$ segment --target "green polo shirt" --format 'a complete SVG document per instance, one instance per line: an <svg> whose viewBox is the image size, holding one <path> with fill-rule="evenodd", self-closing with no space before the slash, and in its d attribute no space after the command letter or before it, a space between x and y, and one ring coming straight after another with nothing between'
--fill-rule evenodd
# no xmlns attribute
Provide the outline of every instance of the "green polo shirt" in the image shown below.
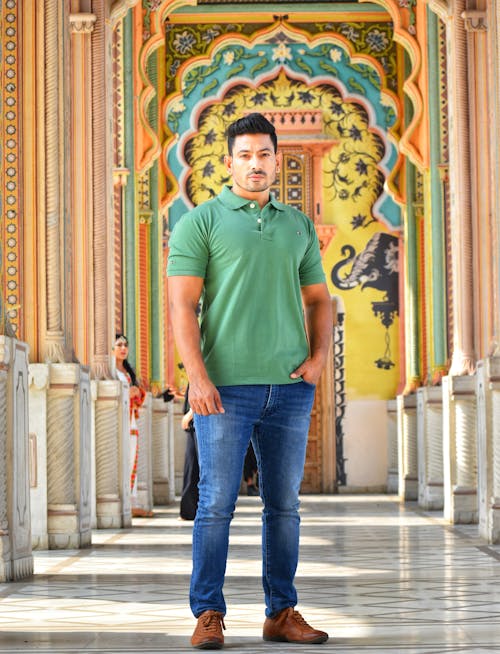
<svg viewBox="0 0 500 654"><path fill-rule="evenodd" d="M266 384L294 383L289 374L309 356L300 287L325 282L317 236L312 221L301 212L272 198L261 210L257 202L235 195L229 187L224 187L219 196L189 211L176 224L169 241L168 276L196 276L204 279L200 316L201 348L208 374L215 385Z"/></svg>

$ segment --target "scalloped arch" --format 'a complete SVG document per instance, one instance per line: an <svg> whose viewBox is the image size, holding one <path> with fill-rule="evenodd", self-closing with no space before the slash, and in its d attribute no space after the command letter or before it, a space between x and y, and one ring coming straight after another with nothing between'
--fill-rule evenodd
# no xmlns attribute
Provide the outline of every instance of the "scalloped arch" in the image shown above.
<svg viewBox="0 0 500 654"><path fill-rule="evenodd" d="M407 155L411 161L421 168L424 166L424 157L412 138L423 116L423 99L416 80L421 68L422 58L420 47L412 32L415 31L410 8L401 7L397 0L359 0L363 3L373 2L384 8L392 18L394 26L394 39L403 46L409 57L412 66L410 74L404 83L403 89L412 103L414 112L411 122L401 137L399 146L402 153Z"/></svg>
<svg viewBox="0 0 500 654"><path fill-rule="evenodd" d="M121 19L125 16L129 9L133 8L140 0L116 0L111 3L110 18L111 25L113 26Z"/></svg>
<svg viewBox="0 0 500 654"><path fill-rule="evenodd" d="M230 45L240 46L245 45L254 47L276 33L285 31L293 35L299 36L307 42L310 48L314 48L324 43L333 44L344 49L353 63L361 63L374 69L380 78L381 82L381 95L385 97L388 103L395 107L396 122L388 130L388 136L398 151L398 158L392 169L386 173L386 181L390 194L399 205L403 202L402 195L396 181L400 174L403 163L403 157L399 146L400 140L399 132L401 113L400 99L385 85L385 73L378 61L366 54L356 53L351 43L342 34L328 35L320 34L311 36L311 34L285 22L280 21L260 30L250 36L244 34L232 36L223 35L215 39L205 54L191 58L178 70L181 78L191 70L201 65L209 65L211 60L219 49L223 49ZM164 99L161 115L164 115L166 106L174 102L182 97L182 93L178 92ZM166 161L168 151L172 145L174 137L165 140L162 146L162 163ZM178 190L176 181L172 180L175 194Z"/></svg>
<svg viewBox="0 0 500 654"><path fill-rule="evenodd" d="M139 119L150 143L150 147L141 153L137 162L137 172L141 173L148 169L161 154L161 144L157 133L151 128L147 116L147 110L150 103L156 94L156 90L147 73L147 66L149 58L164 42L164 24L169 13L182 6L196 6L196 0L163 0L150 13L150 36L143 44L139 52L138 71L143 86L138 99L138 109Z"/></svg>
<svg viewBox="0 0 500 654"><path fill-rule="evenodd" d="M423 158L418 146L412 139L416 129L422 119L423 109L423 100L416 81L421 65L421 52L417 41L411 33L412 26L410 9L400 7L396 0L360 0L360 2L374 2L386 10L391 17L394 25L394 39L403 46L409 57L412 67L410 74L402 88L412 103L414 112L411 122L400 138L395 138L396 126L391 130L393 139L399 141L399 151L407 156L418 166L423 166ZM147 117L147 107L155 95L156 91L147 74L147 63L150 56L164 43L164 24L167 16L178 8L184 6L196 6L196 0L162 0L156 8L151 11L151 33L141 48L138 65L138 70L143 86L139 96L138 104L139 118L150 143L150 147L143 153L138 162L139 173L149 168L160 155L163 149L158 136L149 124ZM399 160L388 182L392 193L397 201L402 201L393 182L401 166ZM117 4L123 7L130 7L136 5L136 0L123 0ZM356 55L363 59L363 55Z"/></svg>

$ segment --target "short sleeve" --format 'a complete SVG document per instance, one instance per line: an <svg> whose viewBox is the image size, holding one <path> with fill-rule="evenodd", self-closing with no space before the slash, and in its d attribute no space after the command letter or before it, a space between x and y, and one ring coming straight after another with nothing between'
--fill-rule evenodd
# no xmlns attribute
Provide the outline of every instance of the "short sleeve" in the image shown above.
<svg viewBox="0 0 500 654"><path fill-rule="evenodd" d="M325 282L325 274L323 269L318 238L316 232L312 223L309 229L309 243L299 268L300 286L306 286Z"/></svg>
<svg viewBox="0 0 500 654"><path fill-rule="evenodd" d="M167 276L193 276L205 278L208 256L208 238L207 231L204 227L200 214L192 212L184 215L175 226L169 240L169 251L167 267Z"/></svg>

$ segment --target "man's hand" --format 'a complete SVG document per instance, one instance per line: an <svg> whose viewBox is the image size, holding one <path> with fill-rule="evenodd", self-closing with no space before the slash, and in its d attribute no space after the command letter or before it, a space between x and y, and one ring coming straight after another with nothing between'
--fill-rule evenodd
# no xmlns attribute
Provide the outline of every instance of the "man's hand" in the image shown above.
<svg viewBox="0 0 500 654"><path fill-rule="evenodd" d="M181 425L182 429L186 431L189 430L190 424L193 419L193 410L189 409L183 416L181 420Z"/></svg>
<svg viewBox="0 0 500 654"><path fill-rule="evenodd" d="M302 362L302 364L291 373L290 378L295 379L301 377L305 382L316 385L319 380L327 359L332 335L332 314L331 299L325 282L306 286L301 288L302 297L305 311L306 323L310 349L310 356Z"/></svg>
<svg viewBox="0 0 500 654"><path fill-rule="evenodd" d="M310 384L316 385L320 378L325 363L323 357L317 357L313 359L309 357L297 368L290 374L291 379L296 379L300 377L306 382Z"/></svg>
<svg viewBox="0 0 500 654"><path fill-rule="evenodd" d="M206 415L224 413L219 392L208 376L200 348L200 333L197 315L197 308L204 282L203 278L192 276L171 276L168 283L170 312L177 347L189 380L189 404L195 414Z"/></svg>
<svg viewBox="0 0 500 654"><path fill-rule="evenodd" d="M189 402L190 406L195 413L202 415L220 414L225 413L221 400L220 395L215 385L208 379L201 381L194 379L190 379L189 392Z"/></svg>

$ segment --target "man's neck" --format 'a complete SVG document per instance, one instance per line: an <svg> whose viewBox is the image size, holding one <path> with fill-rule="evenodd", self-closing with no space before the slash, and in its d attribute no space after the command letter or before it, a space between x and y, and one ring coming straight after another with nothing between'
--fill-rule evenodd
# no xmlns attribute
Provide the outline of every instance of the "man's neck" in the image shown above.
<svg viewBox="0 0 500 654"><path fill-rule="evenodd" d="M234 194L250 201L256 202L262 208L269 202L270 198L270 194L269 189L259 192L251 192L241 188L233 184L232 189L231 189Z"/></svg>

